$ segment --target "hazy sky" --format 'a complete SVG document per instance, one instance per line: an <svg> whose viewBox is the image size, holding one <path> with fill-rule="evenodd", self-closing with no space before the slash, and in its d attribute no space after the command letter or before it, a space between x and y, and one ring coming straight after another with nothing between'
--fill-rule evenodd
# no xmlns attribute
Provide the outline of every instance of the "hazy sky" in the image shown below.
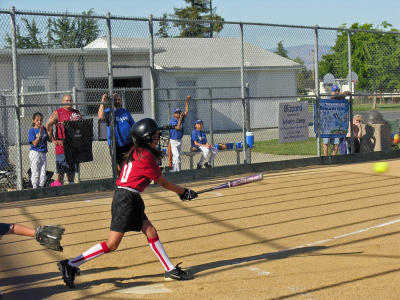
<svg viewBox="0 0 400 300"><path fill-rule="evenodd" d="M217 13L229 21L258 22L297 25L301 25L337 27L344 23L351 24L355 22L379 24L385 20L392 24L396 28L400 29L400 0L336 0L332 1L320 0L212 0L213 6L217 7ZM78 13L93 8L97 14L104 14L108 11L112 14L123 16L147 17L150 13L159 18L164 13L172 13L174 7L183 7L186 3L182 0L83 0L69 0L65 1L55 0L0 0L0 9L7 9L11 6L15 6L17 10L29 10L62 12L66 11Z"/></svg>

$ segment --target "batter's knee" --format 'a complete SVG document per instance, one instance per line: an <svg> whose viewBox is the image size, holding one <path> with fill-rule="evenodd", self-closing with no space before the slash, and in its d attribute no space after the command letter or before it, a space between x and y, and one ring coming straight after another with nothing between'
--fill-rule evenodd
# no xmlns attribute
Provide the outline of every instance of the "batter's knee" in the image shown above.
<svg viewBox="0 0 400 300"><path fill-rule="evenodd" d="M153 237L158 236L158 234L156 228L152 226L151 229L151 234Z"/></svg>
<svg viewBox="0 0 400 300"><path fill-rule="evenodd" d="M148 226L143 232L146 236L149 239L157 237L158 234L156 228L153 226Z"/></svg>
<svg viewBox="0 0 400 300"><path fill-rule="evenodd" d="M119 243L111 242L109 242L107 241L108 252L112 252L116 250L117 250L117 249L119 245Z"/></svg>

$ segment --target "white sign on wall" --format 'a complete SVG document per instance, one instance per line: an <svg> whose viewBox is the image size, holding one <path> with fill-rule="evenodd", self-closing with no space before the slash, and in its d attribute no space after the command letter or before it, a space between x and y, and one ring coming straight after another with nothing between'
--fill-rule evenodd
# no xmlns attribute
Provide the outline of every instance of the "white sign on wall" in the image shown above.
<svg viewBox="0 0 400 300"><path fill-rule="evenodd" d="M309 136L308 125L308 103L304 101L305 102L284 102L279 103L279 143L283 143L301 141L308 140Z"/></svg>

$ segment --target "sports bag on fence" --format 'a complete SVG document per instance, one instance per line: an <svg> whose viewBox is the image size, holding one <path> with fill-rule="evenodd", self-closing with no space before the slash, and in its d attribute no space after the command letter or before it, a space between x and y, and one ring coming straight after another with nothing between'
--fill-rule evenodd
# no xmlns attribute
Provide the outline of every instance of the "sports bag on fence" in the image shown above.
<svg viewBox="0 0 400 300"><path fill-rule="evenodd" d="M68 164L72 164L92 161L93 159L92 147L93 137L93 119L82 119L84 120L70 121L64 121L63 124L65 132L65 139L63 144L65 157Z"/></svg>

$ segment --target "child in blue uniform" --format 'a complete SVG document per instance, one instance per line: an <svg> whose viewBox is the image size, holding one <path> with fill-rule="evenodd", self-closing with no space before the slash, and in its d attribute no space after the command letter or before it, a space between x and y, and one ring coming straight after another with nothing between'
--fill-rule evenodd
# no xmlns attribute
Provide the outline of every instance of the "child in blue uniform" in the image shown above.
<svg viewBox="0 0 400 300"><path fill-rule="evenodd" d="M189 96L187 96L185 102L185 112L183 112L178 108L174 110L174 114L169 123L169 125L175 126L174 129L170 129L170 141L171 151L172 157L173 167L172 171L176 172L181 170L181 156L182 140L184 133L184 128L183 126L185 117L187 116L189 108L189 103L188 101L192 98Z"/></svg>
<svg viewBox="0 0 400 300"><path fill-rule="evenodd" d="M33 188L43 187L45 185L46 179L47 158L46 157L48 151L47 147L47 143L49 139L47 132L43 124L43 115L38 112L33 114L32 122L32 126L28 133L28 141L30 144L30 149L29 156L30 160L31 176L31 181Z"/></svg>
<svg viewBox="0 0 400 300"><path fill-rule="evenodd" d="M208 161L204 165L207 168L211 168L215 157L218 150L212 146L212 145L207 142L207 138L205 132L201 129L203 129L203 121L199 119L195 121L195 128L192 132L191 137L191 144L192 148L196 148L202 151L202 155L198 164L197 165L197 169L202 169L203 163L207 158L209 155Z"/></svg>

